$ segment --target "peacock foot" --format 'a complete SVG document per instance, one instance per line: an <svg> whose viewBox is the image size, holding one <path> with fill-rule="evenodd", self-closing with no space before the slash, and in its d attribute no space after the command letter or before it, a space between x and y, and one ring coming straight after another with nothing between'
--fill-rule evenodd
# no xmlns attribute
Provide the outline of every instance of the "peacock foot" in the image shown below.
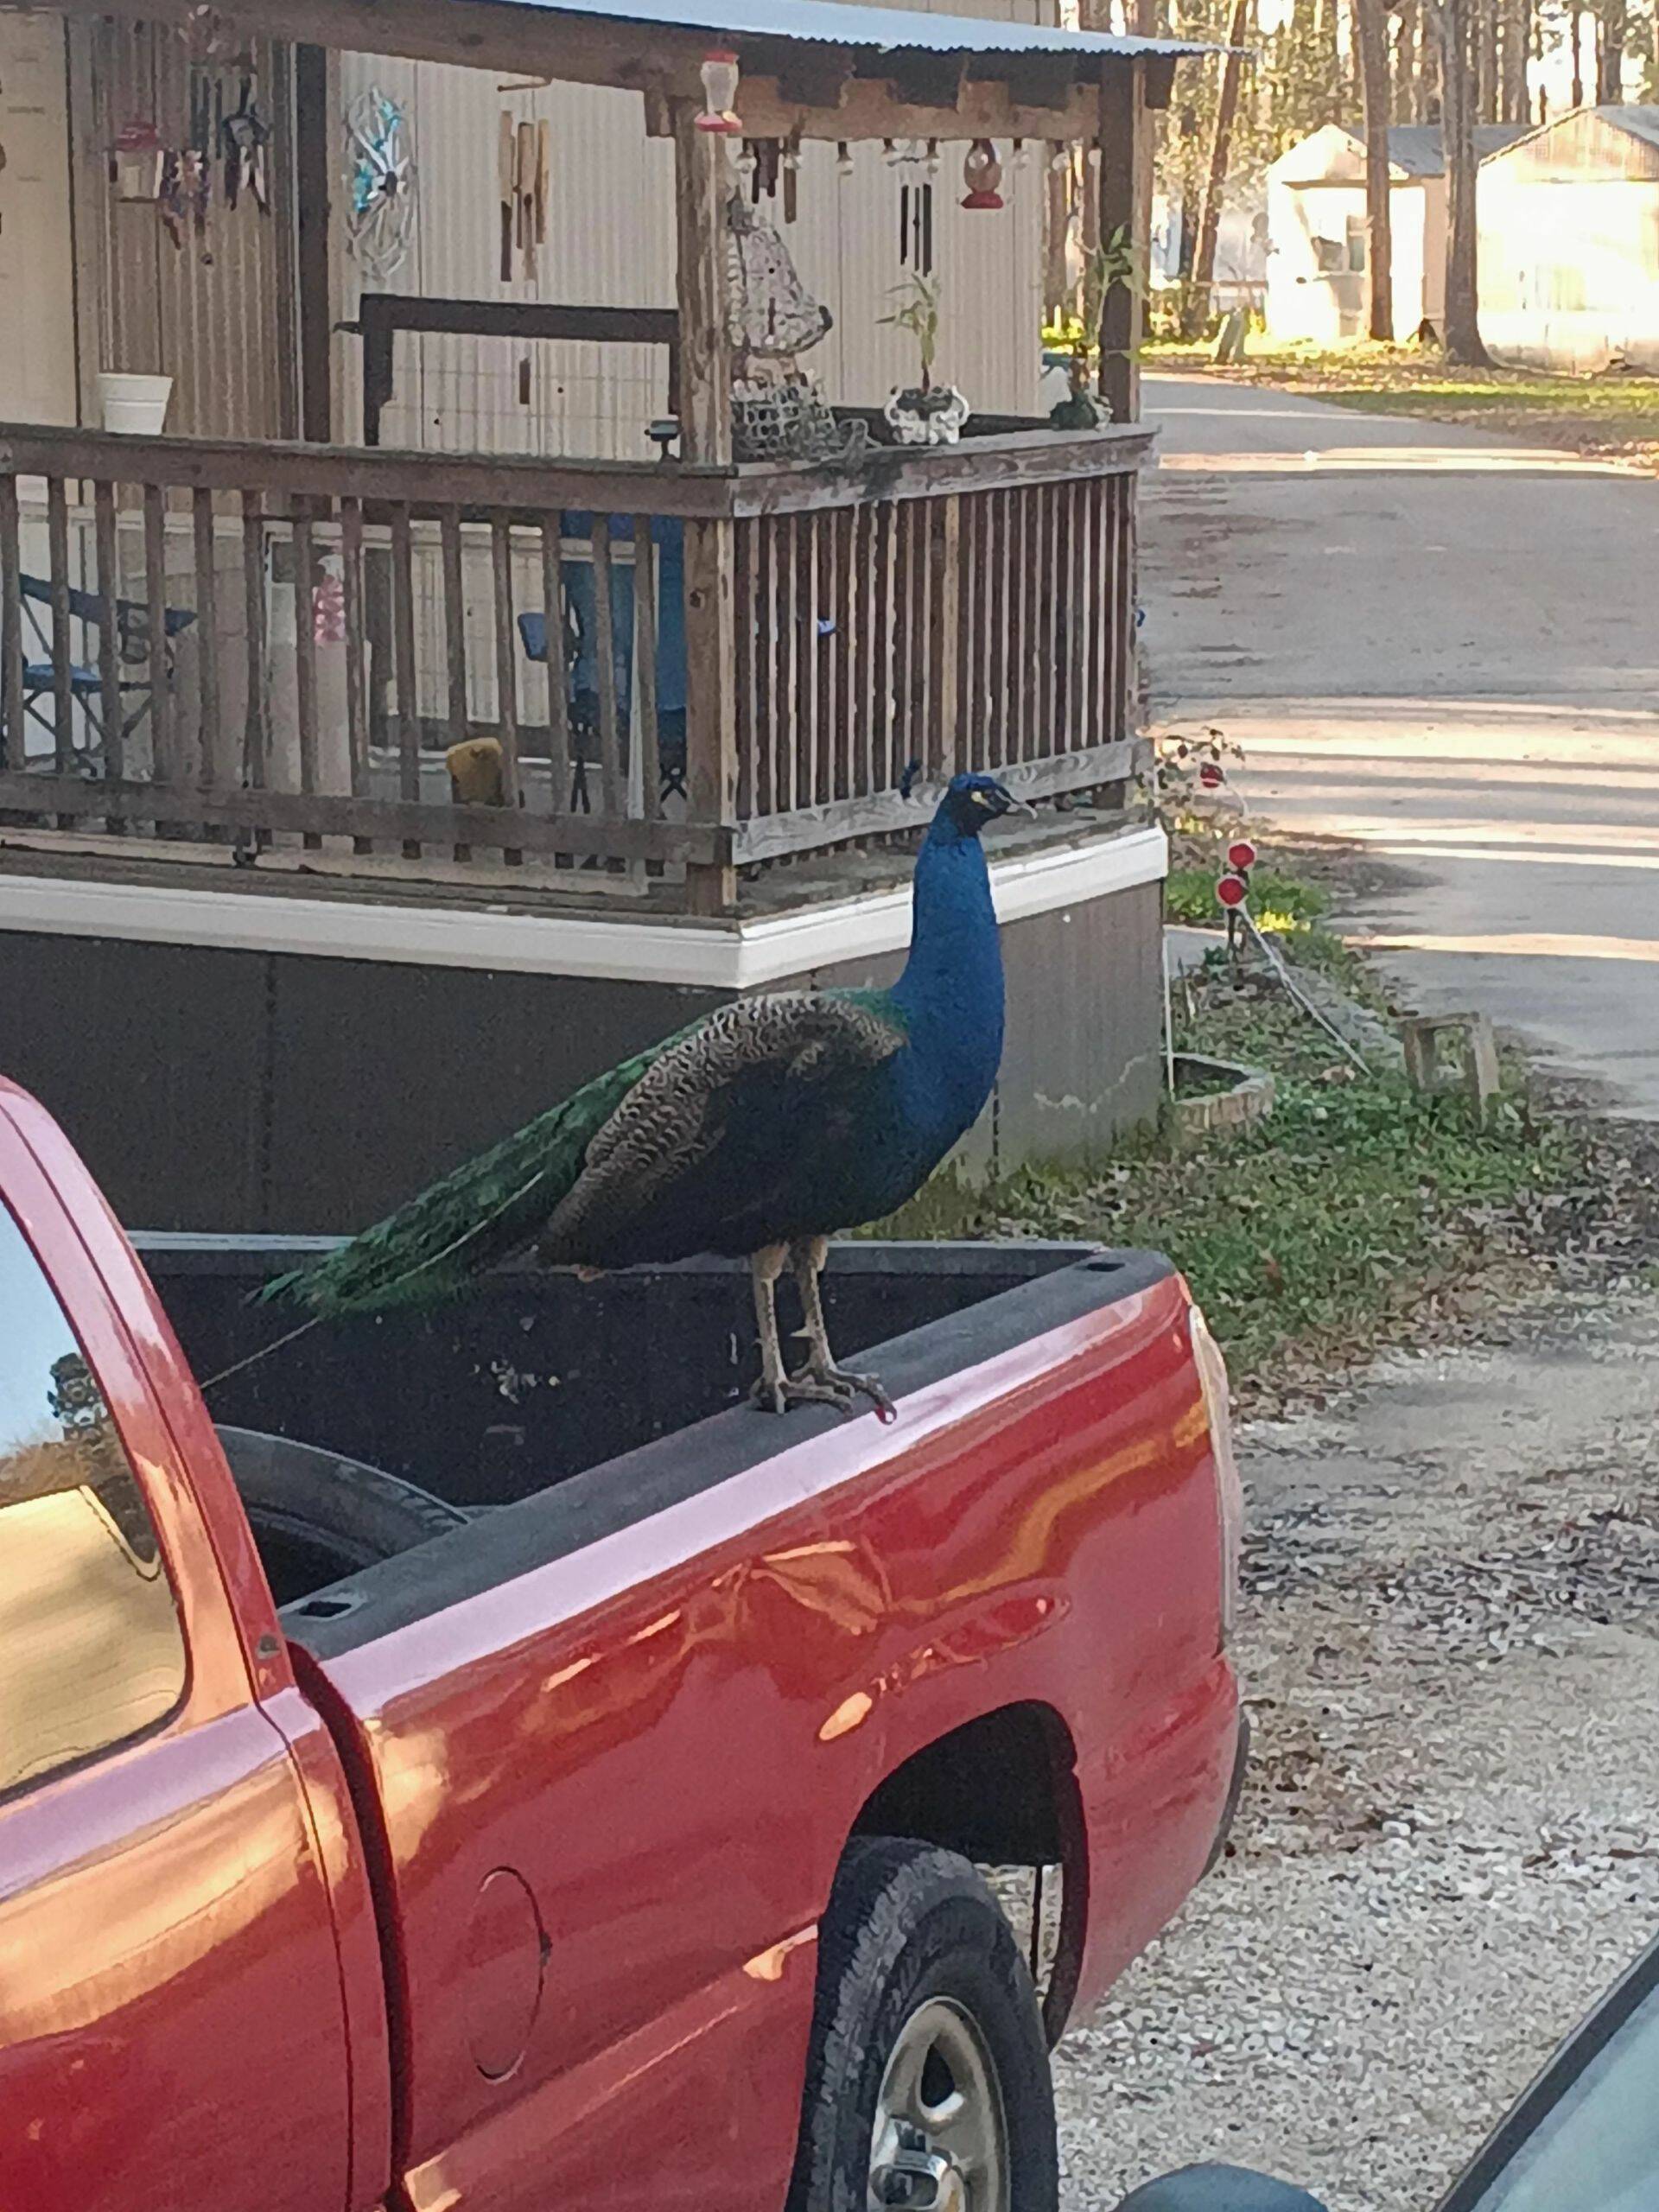
<svg viewBox="0 0 1659 2212"><path fill-rule="evenodd" d="M873 1376L845 1370L832 1363L809 1361L787 1378L791 1385L809 1383L833 1395L831 1400L849 1414L855 1411L858 1397L868 1398L884 1423L897 1419L897 1408L879 1379Z"/></svg>
<svg viewBox="0 0 1659 2212"><path fill-rule="evenodd" d="M773 1382L761 1376L751 1388L750 1401L759 1409L779 1415L799 1405L830 1404L846 1415L855 1411L856 1393L850 1386L851 1379L830 1381L802 1370L792 1375L781 1375Z"/></svg>

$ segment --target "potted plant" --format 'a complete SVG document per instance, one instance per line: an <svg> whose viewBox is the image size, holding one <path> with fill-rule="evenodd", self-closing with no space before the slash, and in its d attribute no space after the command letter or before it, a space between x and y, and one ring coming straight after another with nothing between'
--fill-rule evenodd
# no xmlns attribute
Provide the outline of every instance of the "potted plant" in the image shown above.
<svg viewBox="0 0 1659 2212"><path fill-rule="evenodd" d="M894 388L883 411L899 442L909 444L955 443L971 411L965 397L956 386L935 385L932 375L938 340L940 296L937 280L914 270L890 292L898 302L892 313L880 319L882 324L907 331L917 346L919 365L918 383L908 388Z"/></svg>
<svg viewBox="0 0 1659 2212"><path fill-rule="evenodd" d="M1084 271L1082 312L1073 326L1068 395L1051 410L1049 421L1055 429L1071 431L1104 427L1112 419L1107 404L1090 386L1090 372L1102 360L1101 335L1106 304L1113 290L1120 285L1133 289L1139 282L1139 257L1127 226L1121 226L1090 256Z"/></svg>

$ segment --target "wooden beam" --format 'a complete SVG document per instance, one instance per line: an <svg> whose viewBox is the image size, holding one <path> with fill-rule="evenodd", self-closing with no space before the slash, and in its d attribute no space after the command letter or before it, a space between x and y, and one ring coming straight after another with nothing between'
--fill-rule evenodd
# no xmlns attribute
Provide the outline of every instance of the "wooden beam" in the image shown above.
<svg viewBox="0 0 1659 2212"><path fill-rule="evenodd" d="M737 827L734 856L740 866L781 857L864 836L889 834L925 825L938 803L938 791L907 799L891 791L759 817ZM1089 748L998 768L996 772L1010 791L1028 799L1059 795L1123 781L1144 767L1150 751L1144 740L1119 740Z"/></svg>
<svg viewBox="0 0 1659 2212"><path fill-rule="evenodd" d="M743 518L886 502L939 498L956 493L984 491L1135 474L1145 461L1152 442L1152 432L1116 426L1095 432L1057 433L1046 428L995 438L963 438L956 446L929 448L884 448L871 449L854 472L806 463L740 465L732 488L732 512Z"/></svg>
<svg viewBox="0 0 1659 2212"><path fill-rule="evenodd" d="M1075 86L1060 105L1052 107L1020 101L1001 81L969 76L962 84L957 105L939 107L907 105L887 83L856 74L847 81L839 100L833 105L809 105L788 94L783 79L758 74L741 78L736 108L750 137L785 139L797 133L806 141L868 143L898 137L918 137L959 143L982 137L1001 143L1015 138L1058 143L1093 137L1099 124L1099 91L1091 82Z"/></svg>
<svg viewBox="0 0 1659 2212"><path fill-rule="evenodd" d="M1117 425L1140 420L1140 352L1144 331L1144 295L1150 249L1151 207L1151 130L1145 100L1145 62L1136 59L1108 73L1100 93L1100 238L1107 247L1121 233L1133 242L1135 273L1132 283L1114 284L1107 295L1102 317L1099 388Z"/></svg>
<svg viewBox="0 0 1659 2212"><path fill-rule="evenodd" d="M490 0L224 0L211 11L219 24L292 44L441 62L562 81L642 91L646 84L701 99L699 66L708 49L709 35L583 16ZM202 10L194 0L58 0L57 11L71 18L111 17L195 29Z"/></svg>
<svg viewBox="0 0 1659 2212"><path fill-rule="evenodd" d="M80 775L0 772L0 810L85 818L168 822L357 836L441 848L458 842L517 851L714 864L728 848L729 838L708 823L615 818L582 814L548 815L477 804L448 805L337 796L227 789L207 791L151 782L89 781Z"/></svg>
<svg viewBox="0 0 1659 2212"><path fill-rule="evenodd" d="M728 138L697 129L698 104L681 100L674 105L680 372L681 449L687 463L723 465L731 462L733 352L729 327L726 243L732 168ZM700 821L730 826L736 818L737 768L734 542L729 522L688 525L684 536L689 811ZM721 912L735 900L735 874L728 859L709 867L688 868L687 900L694 912Z"/></svg>
<svg viewBox="0 0 1659 2212"><path fill-rule="evenodd" d="M334 434L331 368L333 308L330 236L334 100L331 93L332 60L323 47L307 44L296 48L294 62L296 232L301 437L308 442L328 445Z"/></svg>

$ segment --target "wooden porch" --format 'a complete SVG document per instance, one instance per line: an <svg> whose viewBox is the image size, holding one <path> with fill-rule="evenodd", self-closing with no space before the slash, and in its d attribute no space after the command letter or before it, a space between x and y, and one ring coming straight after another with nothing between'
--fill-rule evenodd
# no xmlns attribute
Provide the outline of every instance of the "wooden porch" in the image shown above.
<svg viewBox="0 0 1659 2212"><path fill-rule="evenodd" d="M674 140L679 246L677 309L644 311L674 358L679 458L654 463L401 453L323 443L257 444L0 426L0 824L27 844L155 855L432 883L451 882L705 915L732 912L747 873L907 828L926 810L900 790L912 762L930 781L966 767L994 769L1032 798L1122 798L1134 764L1135 475L1150 441L1135 423L1139 299L1127 284L1109 300L1100 376L1112 426L1058 432L1043 420L979 416L957 446L898 448L868 410L836 409L873 434L861 454L836 465L734 461L725 242L732 141L699 128L698 60L715 37L742 54L741 125L759 141L1088 137L1099 147L1102 235L1145 232L1147 106L1166 99L1176 48L1091 38L1033 53L826 49L823 6L801 36L661 29L493 0L384 0L372 10L272 0L257 16L263 35L294 41L299 84L318 39L638 89L646 132ZM464 740L487 739L487 802L458 803L444 756ZM298 345L308 403L327 361L302 265Z"/></svg>

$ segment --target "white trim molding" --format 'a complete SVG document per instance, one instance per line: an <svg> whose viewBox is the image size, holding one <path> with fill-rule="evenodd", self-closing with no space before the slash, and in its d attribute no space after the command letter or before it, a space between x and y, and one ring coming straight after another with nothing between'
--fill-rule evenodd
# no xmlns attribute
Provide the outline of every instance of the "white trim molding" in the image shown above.
<svg viewBox="0 0 1659 2212"><path fill-rule="evenodd" d="M887 955L906 946L911 923L908 885L729 925L233 894L213 890L0 874L0 931L93 937L256 952L658 983L721 991L742 991L836 964ZM1007 924L1164 880L1168 869L1168 842L1161 828L1146 826L1078 843L993 860L991 875L999 919Z"/></svg>

